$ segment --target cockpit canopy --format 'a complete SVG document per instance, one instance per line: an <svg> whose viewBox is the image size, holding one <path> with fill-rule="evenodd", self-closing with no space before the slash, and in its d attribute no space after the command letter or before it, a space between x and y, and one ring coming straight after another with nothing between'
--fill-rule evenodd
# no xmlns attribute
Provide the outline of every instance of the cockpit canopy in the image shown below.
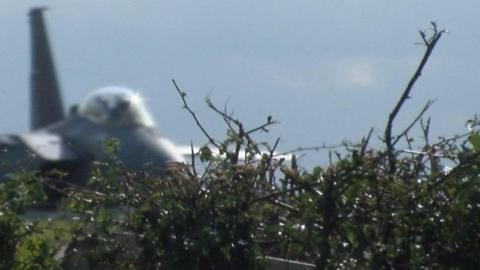
<svg viewBox="0 0 480 270"><path fill-rule="evenodd" d="M97 90L87 96L83 102L78 106L78 114L94 122L111 126L115 126L119 127L124 126L140 126L153 127L154 125L153 119L147 110L144 101L140 95L127 88L119 87L106 87Z"/></svg>

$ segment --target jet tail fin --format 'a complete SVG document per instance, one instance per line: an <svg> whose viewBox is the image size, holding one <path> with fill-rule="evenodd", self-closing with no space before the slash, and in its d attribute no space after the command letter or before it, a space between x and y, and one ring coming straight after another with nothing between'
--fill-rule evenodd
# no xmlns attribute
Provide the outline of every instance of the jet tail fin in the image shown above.
<svg viewBox="0 0 480 270"><path fill-rule="evenodd" d="M44 7L32 8L29 13L30 17L31 39L31 75L30 88L31 107L30 111L31 123L31 129L33 130L41 128L64 119L64 111L62 102L53 59L48 40L48 36L43 17Z"/></svg>

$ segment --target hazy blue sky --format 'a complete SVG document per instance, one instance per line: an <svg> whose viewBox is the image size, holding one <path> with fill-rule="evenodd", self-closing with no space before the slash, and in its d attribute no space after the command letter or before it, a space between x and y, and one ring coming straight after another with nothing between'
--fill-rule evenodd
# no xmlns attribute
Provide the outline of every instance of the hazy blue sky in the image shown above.
<svg viewBox="0 0 480 270"><path fill-rule="evenodd" d="M282 137L281 151L304 145L335 144L345 139L357 141L372 127L376 127L375 136L381 136L388 113L394 105L423 52L423 47L414 44L419 40L417 29L429 27L431 19L450 31L439 43L432 58L397 123L397 131L401 130L431 97L437 101L427 115L433 116L433 135L449 135L465 131L464 122L478 112L480 72L480 26L478 20L480 1L426 0L411 1L369 0L335 0L193 1L126 1L122 0L94 1L49 1L13 0L0 3L0 72L2 80L0 87L0 125L2 133L28 131L29 36L27 14L29 7L48 4L47 22L65 100L70 105L77 102L93 89L108 85L127 86L141 91L147 100L161 132L181 144L206 142L186 111L181 109L181 102L169 79L174 78L188 94L189 103L209 130L218 137L224 134L223 122L205 107L204 97L209 96L220 106L226 103L249 127L261 123L270 115L282 123L271 130L271 143L278 136ZM303 160L309 165L325 158L325 153L311 153Z"/></svg>

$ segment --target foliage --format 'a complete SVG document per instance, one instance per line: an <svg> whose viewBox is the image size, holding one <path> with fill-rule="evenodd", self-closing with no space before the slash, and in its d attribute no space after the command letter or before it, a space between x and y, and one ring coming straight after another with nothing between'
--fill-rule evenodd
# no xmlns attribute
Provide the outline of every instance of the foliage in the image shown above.
<svg viewBox="0 0 480 270"><path fill-rule="evenodd" d="M110 163L98 163L87 186L75 191L67 202L70 210L78 213L83 218L75 231L69 248L65 254L65 265L83 265L91 269L109 268L136 269L225 269L234 268L255 269L261 266L261 260L257 260L257 256L261 254L259 244L255 241L258 227L264 217L263 213L270 213L276 210L255 204L262 179L257 178L258 171L252 164L234 166L230 162L212 155L202 157L209 162L208 167L201 176L195 174L193 169L183 164L171 164L161 179L146 175L135 175L123 170L122 166L113 155Z"/></svg>
<svg viewBox="0 0 480 270"><path fill-rule="evenodd" d="M450 151L448 155L464 156L450 172L442 171L440 160L429 151L421 154L398 158L398 169L394 172L389 171L387 153L380 151L367 151L361 154L355 153L324 170L318 169L316 173L303 175L294 180L305 187L305 192L300 195L290 198L292 205L300 211L292 211L287 219L295 226L303 229L293 234L292 248L299 258L314 262L321 269L391 269L477 269L480 265L480 261L477 256L480 246L477 241L480 234L479 215L480 211L479 160L477 150L465 149L457 153ZM432 150L447 146L442 143L431 147Z"/></svg>
<svg viewBox="0 0 480 270"><path fill-rule="evenodd" d="M172 163L158 176L147 171L134 173L126 171L117 156L121 142L106 140L106 152L110 157L110 161L95 163L87 184L81 187L68 186L59 192L66 196L61 211L68 212L67 219L42 222L32 221L22 215L27 208L46 200L45 186L51 188L43 178L31 173L20 173L0 185L0 269L265 269L265 256L273 256L309 262L322 269L480 269L480 135L476 118L468 122L470 131L465 134L432 142L429 137L430 121L420 120L429 103L411 125L397 136L393 136L393 122L412 87L411 83L388 119L383 148L374 149L369 146L372 131L357 144L344 143L341 149L331 149L332 163L327 166L304 170L297 163L295 155L298 149L283 155L276 154L279 138L272 144L256 142L254 135L267 131L276 122L269 116L264 124L249 129L225 109L219 109L207 98L207 104L227 125L226 139L218 140L210 136L186 101L186 94L173 82L185 106L209 141L192 157L189 164ZM422 35L430 54L443 31L438 31L433 23L435 29L431 40ZM419 143L410 136L412 127L419 123L423 140ZM422 68L428 58L422 58ZM415 74L422 74L420 67ZM401 149L396 143L404 143Z"/></svg>
<svg viewBox="0 0 480 270"><path fill-rule="evenodd" d="M0 184L0 269L56 269L59 265L54 259L54 251L50 244L40 237L41 233L36 222L32 222L22 217L27 206L34 206L39 204L46 199L46 195L41 180L31 173L18 173L10 178L7 182Z"/></svg>

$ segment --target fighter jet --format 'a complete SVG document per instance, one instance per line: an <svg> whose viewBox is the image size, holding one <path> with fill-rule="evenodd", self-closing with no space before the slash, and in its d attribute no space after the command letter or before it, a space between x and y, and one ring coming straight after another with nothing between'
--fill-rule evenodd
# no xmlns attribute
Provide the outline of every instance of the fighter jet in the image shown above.
<svg viewBox="0 0 480 270"><path fill-rule="evenodd" d="M153 119L147 110L141 96L132 90L121 87L105 87L90 94L79 104L71 108L67 115L64 110L53 59L49 44L47 32L43 16L44 8L34 8L29 11L31 34L31 116L31 132L13 135L0 135L0 183L17 171L32 171L41 174L56 169L66 173L65 180L75 184L83 184L89 173L93 162L107 160L108 156L105 150L105 142L112 139L118 142L118 159L128 171L137 172L144 170L146 166L157 175L161 175L169 162L184 162L183 157L171 142L157 133Z"/></svg>

